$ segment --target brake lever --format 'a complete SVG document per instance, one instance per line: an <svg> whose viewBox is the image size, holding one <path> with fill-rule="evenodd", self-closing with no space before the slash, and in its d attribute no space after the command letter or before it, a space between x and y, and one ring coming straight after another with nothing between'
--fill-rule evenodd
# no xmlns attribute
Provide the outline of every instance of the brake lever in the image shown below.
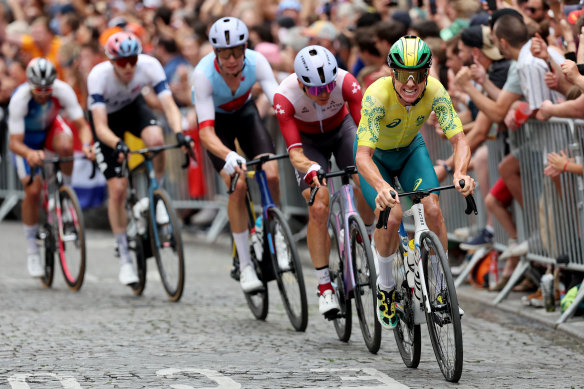
<svg viewBox="0 0 584 389"><path fill-rule="evenodd" d="M382 228L387 229L387 223L388 219L391 209L390 207L386 207L385 209L380 212L378 220L376 226L377 230ZM396 194L394 191L390 191L390 195L395 199L396 198Z"/></svg>
<svg viewBox="0 0 584 389"><path fill-rule="evenodd" d="M478 211L477 208L476 203L472 194L467 195L465 198L467 206L465 210L465 214L469 215L474 212L475 215L478 215ZM460 181L459 179L459 184L463 189L465 185L465 182L462 178Z"/></svg>

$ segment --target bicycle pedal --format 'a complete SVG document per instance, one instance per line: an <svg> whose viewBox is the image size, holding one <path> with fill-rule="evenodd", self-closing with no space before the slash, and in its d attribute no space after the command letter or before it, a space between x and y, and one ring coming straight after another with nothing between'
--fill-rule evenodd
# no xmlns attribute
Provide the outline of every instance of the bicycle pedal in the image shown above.
<svg viewBox="0 0 584 389"><path fill-rule="evenodd" d="M330 311L325 313L324 316L328 321L331 321L342 318L345 316L340 312L342 311L334 309Z"/></svg>
<svg viewBox="0 0 584 389"><path fill-rule="evenodd" d="M230 272L230 277L236 281L240 281L240 271L238 267L236 268L232 268Z"/></svg>

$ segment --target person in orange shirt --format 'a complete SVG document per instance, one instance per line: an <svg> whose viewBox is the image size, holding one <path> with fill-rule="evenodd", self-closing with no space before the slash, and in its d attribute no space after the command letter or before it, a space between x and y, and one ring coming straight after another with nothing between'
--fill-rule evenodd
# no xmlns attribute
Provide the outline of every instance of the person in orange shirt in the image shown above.
<svg viewBox="0 0 584 389"><path fill-rule="evenodd" d="M22 36L20 43L21 53L25 62L37 57L44 57L50 60L55 66L57 70L58 79L63 79L64 75L63 70L59 62L58 54L61 44L59 37L55 36L49 25L49 18L42 16L35 19L31 26L31 34L26 34Z"/></svg>

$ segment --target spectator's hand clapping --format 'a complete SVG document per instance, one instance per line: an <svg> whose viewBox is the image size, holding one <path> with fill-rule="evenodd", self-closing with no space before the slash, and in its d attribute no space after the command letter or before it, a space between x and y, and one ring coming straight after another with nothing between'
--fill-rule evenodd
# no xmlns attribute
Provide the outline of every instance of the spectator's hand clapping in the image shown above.
<svg viewBox="0 0 584 389"><path fill-rule="evenodd" d="M561 66L562 71L568 81L572 83L575 83L576 79L580 76L580 74L578 70L577 65L575 62L566 59L562 65Z"/></svg>
<svg viewBox="0 0 584 389"><path fill-rule="evenodd" d="M552 115L549 108L553 107L553 103L551 101L547 100L546 100L541 105L536 115L536 118L541 121L549 119Z"/></svg>
<svg viewBox="0 0 584 389"><path fill-rule="evenodd" d="M540 33L536 33L534 37L532 38L531 43L532 41L531 48L531 52L534 57L544 59L542 60L547 61L549 58L549 54L547 50L547 45L543 38L538 34Z"/></svg>
<svg viewBox="0 0 584 389"><path fill-rule="evenodd" d="M470 83L471 79L471 71L469 67L465 66L463 66L456 75L455 78L455 82L457 86L464 89L464 87Z"/></svg>
<svg viewBox="0 0 584 389"><path fill-rule="evenodd" d="M561 174L564 170L564 168L569 160L566 154L562 151L560 151L560 154L553 152L548 154L547 159L548 159L548 163L544 170L544 175L552 177L556 177Z"/></svg>
<svg viewBox="0 0 584 389"><path fill-rule="evenodd" d="M471 72L471 76L474 81L481 85L483 85L486 79L486 72L485 68L481 65L477 63L476 63L472 65L471 64L470 70Z"/></svg>

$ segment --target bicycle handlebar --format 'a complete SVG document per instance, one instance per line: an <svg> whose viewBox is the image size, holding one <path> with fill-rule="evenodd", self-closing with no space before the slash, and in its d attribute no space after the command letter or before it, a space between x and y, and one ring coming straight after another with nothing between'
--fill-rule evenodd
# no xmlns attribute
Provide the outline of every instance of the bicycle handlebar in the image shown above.
<svg viewBox="0 0 584 389"><path fill-rule="evenodd" d="M449 185L447 186L438 187L425 190L415 191L401 193L397 196L401 197L408 196L412 196L421 200L423 198L427 196L433 192L455 188L455 185ZM382 228L387 229L387 222L391 208L388 207L380 212L376 227L378 229ZM473 211L476 216L478 213L476 203L472 194L465 197L466 202L466 206L465 213L469 216ZM459 183L462 188L464 188L465 182L464 180L460 180ZM396 197L396 193L393 191L389 192L394 199Z"/></svg>
<svg viewBox="0 0 584 389"><path fill-rule="evenodd" d="M127 153L130 154L138 154L144 156L144 158L152 159L155 155L163 151L171 149L180 148L184 145L177 144L157 146L148 147L136 150L132 150ZM185 163L182 164L181 167L183 169L187 168L189 164L191 158L196 162L197 160L193 150L190 146L186 146L188 151L185 155ZM123 172L127 169L128 164L127 158L124 158L121 171L119 175L121 177L123 176Z"/></svg>
<svg viewBox="0 0 584 389"><path fill-rule="evenodd" d="M51 157L45 158L42 162L42 164L54 164L55 166L59 166L60 171L60 163L65 162L69 162L73 161L77 159L88 159L85 156L81 157L69 156L71 157ZM31 172L30 177L25 186L29 186L33 183L36 173L36 169L31 167ZM92 171L89 178L92 179L95 177L97 167L97 163L94 159L92 162Z"/></svg>
<svg viewBox="0 0 584 389"><path fill-rule="evenodd" d="M321 169L318 171L317 176L320 183L324 179L338 177L347 177L357 173L357 170L355 166L351 165L346 167L342 170L335 171L326 173ZM308 202L308 206L312 206L319 188L320 187L316 186L311 188L310 193L310 197Z"/></svg>
<svg viewBox="0 0 584 389"><path fill-rule="evenodd" d="M290 157L288 154L283 154L273 155L265 154L256 159L246 162L246 166L250 166L257 165L256 170L257 171L261 170L261 166L265 163L269 161L282 159ZM231 175L230 186L227 192L228 194L232 194L235 191L235 187L240 175L239 173L235 173L232 177ZM241 167L243 163L238 162L239 166Z"/></svg>

